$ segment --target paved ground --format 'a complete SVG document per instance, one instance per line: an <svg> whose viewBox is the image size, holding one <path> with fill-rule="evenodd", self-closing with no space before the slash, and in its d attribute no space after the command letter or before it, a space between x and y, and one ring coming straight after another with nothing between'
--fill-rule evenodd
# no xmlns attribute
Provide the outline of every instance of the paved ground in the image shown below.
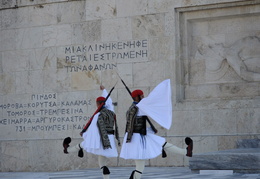
<svg viewBox="0 0 260 179"><path fill-rule="evenodd" d="M260 174L238 174L231 171L202 171L199 173L193 173L189 168L183 167L146 167L141 179L260 179ZM87 169L85 170L75 170L71 171L53 172L0 172L0 179L102 179L101 173L99 169ZM111 174L110 175L110 179L128 179L131 173L134 168L130 167L111 167L110 170Z"/></svg>

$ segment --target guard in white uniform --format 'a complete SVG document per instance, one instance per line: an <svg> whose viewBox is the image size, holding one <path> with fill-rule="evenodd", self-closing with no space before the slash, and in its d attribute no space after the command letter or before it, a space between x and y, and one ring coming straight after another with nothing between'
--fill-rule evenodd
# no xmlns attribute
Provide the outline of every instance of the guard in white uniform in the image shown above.
<svg viewBox="0 0 260 179"><path fill-rule="evenodd" d="M115 137L117 140L119 145L120 145L118 129L115 113L113 111L112 100L109 98L106 103L97 114L95 114L92 121L87 129L82 131L84 140L79 144L75 145L77 146L70 147L69 143L72 141L69 137L64 139L63 144L64 149L64 153L78 152L78 157L83 157L83 153L82 149L93 154L98 155L98 162L103 174L103 179L109 179L110 172L107 166L108 158L113 157L118 157L117 146L116 148ZM101 96L96 99L97 108L99 108L101 104L105 102L105 97ZM108 94L104 88L103 95Z"/></svg>
<svg viewBox="0 0 260 179"><path fill-rule="evenodd" d="M152 129L146 127L147 116L152 117L153 119L164 127L169 129L171 124L172 117L171 94L169 80L167 80L162 83L155 88L146 99L144 96L143 91L140 90L136 90L131 93L131 95L134 100L133 104L130 107L126 114L126 129L122 147L120 157L126 159L131 159L135 160L136 168L132 173L129 179L140 179L143 171L145 167L145 161L157 157L163 153L165 158L167 152L172 152L192 157L193 140L188 137L184 140L188 146L185 150L167 142L166 143L165 138L155 135L155 131L151 130ZM160 95L157 95L159 91ZM161 119L165 119L164 121Z"/></svg>

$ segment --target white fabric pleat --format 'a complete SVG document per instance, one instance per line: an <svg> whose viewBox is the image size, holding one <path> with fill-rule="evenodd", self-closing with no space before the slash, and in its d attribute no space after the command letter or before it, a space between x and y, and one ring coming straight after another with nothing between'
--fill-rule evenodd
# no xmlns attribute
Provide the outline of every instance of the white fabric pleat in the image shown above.
<svg viewBox="0 0 260 179"><path fill-rule="evenodd" d="M110 143L112 148L107 149L103 149L103 147L99 131L97 124L98 117L100 113L97 113L94 117L88 129L84 134L83 132L83 137L84 141L80 144L83 149L87 152L94 153L92 154L100 155L108 157L117 157L118 155L114 135L108 135Z"/></svg>
<svg viewBox="0 0 260 179"><path fill-rule="evenodd" d="M133 135L131 141L132 142L126 143L127 134L129 133L126 133L124 138L122 147L120 155L121 158L128 159L136 159L138 160L155 158L156 157L162 153L162 146L165 142L165 138L156 135L150 130L152 129L147 129L147 134L145 135L141 135L138 133L133 133Z"/></svg>
<svg viewBox="0 0 260 179"><path fill-rule="evenodd" d="M170 79L167 79L157 85L149 95L141 100L137 105L139 109L139 113L138 114L139 116L144 115L148 116L158 123L160 125L165 128L169 130L171 126L172 122L172 111L171 92L171 88Z"/></svg>

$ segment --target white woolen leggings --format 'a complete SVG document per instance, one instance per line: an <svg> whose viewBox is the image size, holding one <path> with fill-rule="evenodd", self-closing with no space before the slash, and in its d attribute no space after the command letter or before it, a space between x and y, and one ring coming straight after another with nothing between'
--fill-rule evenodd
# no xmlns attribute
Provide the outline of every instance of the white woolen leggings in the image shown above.
<svg viewBox="0 0 260 179"><path fill-rule="evenodd" d="M186 149L183 149L176 146L172 144L167 142L165 146L164 145L164 149L166 152L170 152L183 155L186 155ZM142 173L135 172L134 175L134 179L141 179L141 176L144 170L145 166L145 164L146 160L135 160L136 168L137 172L138 171Z"/></svg>
<svg viewBox="0 0 260 179"><path fill-rule="evenodd" d="M164 145L164 149L166 152L170 152L183 155L186 155L187 151L186 149L183 149L176 146L172 144L167 142L165 146Z"/></svg>
<svg viewBox="0 0 260 179"><path fill-rule="evenodd" d="M100 168L107 165L108 161L108 158L104 156L98 156L98 163ZM67 150L68 152L69 153L74 152L78 152L80 149L80 144L77 144L77 145L70 147L69 146ZM103 173L103 169L101 169L102 175L103 175L103 179L109 179L109 174L104 175Z"/></svg>
<svg viewBox="0 0 260 179"><path fill-rule="evenodd" d="M183 149L176 146L172 144L167 142L165 146L164 145L164 149L166 152L170 152L183 155L186 155L186 149ZM134 175L134 179L141 179L141 176L144 170L145 166L145 164L146 160L135 160L136 168L137 172L138 171L142 173L135 172Z"/></svg>
<svg viewBox="0 0 260 179"><path fill-rule="evenodd" d="M77 144L77 145L70 147L69 146L67 150L68 152L69 153L74 152L78 152L80 149L80 144Z"/></svg>
<svg viewBox="0 0 260 179"><path fill-rule="evenodd" d="M134 173L134 179L141 179L141 176L144 170L145 166L145 164L146 160L135 160L136 170L139 171ZM138 173L140 172L141 172L142 173Z"/></svg>
<svg viewBox="0 0 260 179"><path fill-rule="evenodd" d="M99 155L98 157L98 161L99 165L100 168L104 166L107 166L108 160L108 158L104 156ZM102 175L103 175L103 179L109 179L109 174L104 175L103 173L103 169L101 169Z"/></svg>

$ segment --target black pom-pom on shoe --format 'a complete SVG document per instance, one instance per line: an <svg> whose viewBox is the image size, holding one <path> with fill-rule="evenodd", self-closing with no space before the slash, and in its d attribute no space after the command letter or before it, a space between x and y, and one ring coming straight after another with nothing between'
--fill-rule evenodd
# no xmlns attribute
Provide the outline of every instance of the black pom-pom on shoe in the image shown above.
<svg viewBox="0 0 260 179"><path fill-rule="evenodd" d="M192 142L194 141L189 137L186 137L185 140L186 145L188 145Z"/></svg>

